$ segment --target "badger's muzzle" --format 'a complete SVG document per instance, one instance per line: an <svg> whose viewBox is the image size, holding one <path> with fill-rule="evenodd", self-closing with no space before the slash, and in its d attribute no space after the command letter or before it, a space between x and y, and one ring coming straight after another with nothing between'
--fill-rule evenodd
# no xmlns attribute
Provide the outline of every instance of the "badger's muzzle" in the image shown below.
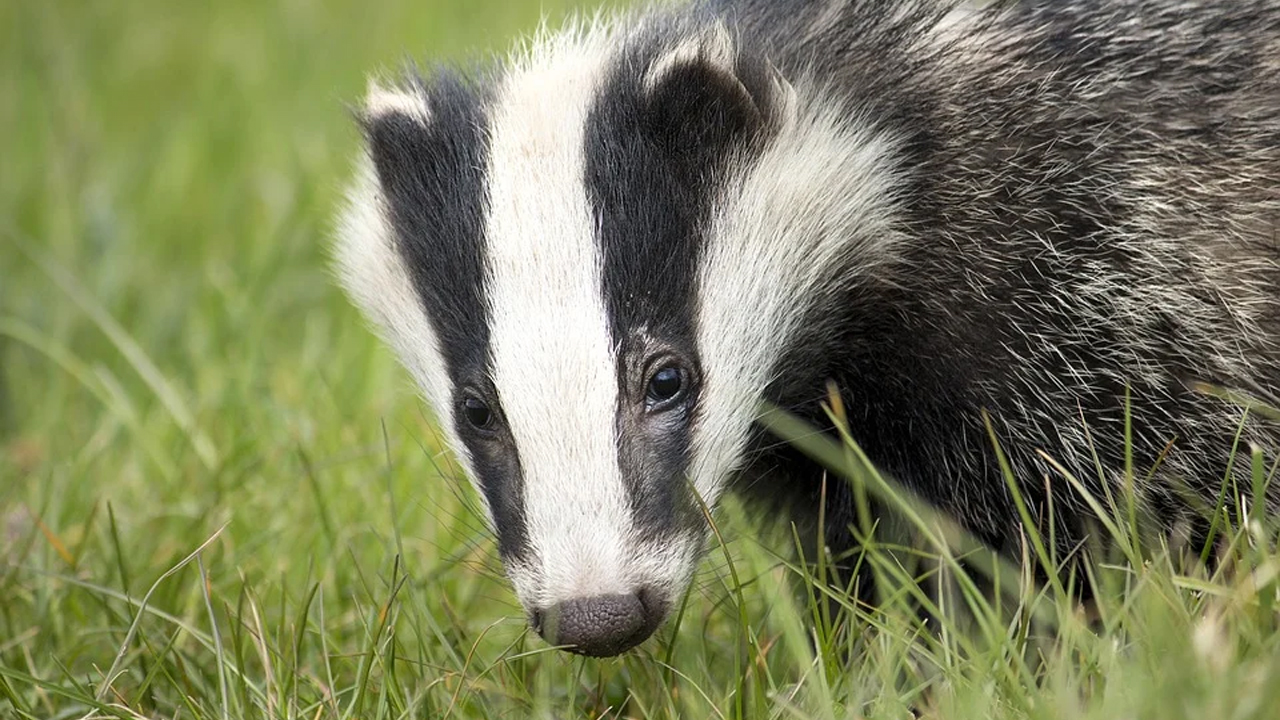
<svg viewBox="0 0 1280 720"><path fill-rule="evenodd" d="M530 623L549 644L562 646L570 652L593 657L608 657L618 655L631 649L650 637L666 616L665 605L656 599L653 593L643 590L636 593L603 595L564 601L550 608L533 611Z"/></svg>

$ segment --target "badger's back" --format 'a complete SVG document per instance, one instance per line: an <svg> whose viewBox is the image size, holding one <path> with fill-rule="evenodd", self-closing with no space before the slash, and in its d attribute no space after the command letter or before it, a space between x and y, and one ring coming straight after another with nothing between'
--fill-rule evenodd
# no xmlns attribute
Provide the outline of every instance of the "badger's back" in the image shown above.
<svg viewBox="0 0 1280 720"><path fill-rule="evenodd" d="M1064 550L1080 540L1085 506L1040 452L1098 491L1122 478L1128 449L1139 472L1160 466L1140 490L1169 527L1216 494L1236 435L1274 452L1280 444L1275 426L1197 388L1208 384L1270 402L1280 401L1280 0L1042 0L988 4L983 10L940 0L705 0L682 8L635 13L545 37L481 79L443 71L370 93L364 120L368 154L336 252L344 283L421 383L463 465L479 487L516 589L542 633L593 654L616 653L646 638L681 592L707 532L701 508L730 486L767 501L815 512L822 471L772 440L754 423L765 400L820 422L831 381L843 392L853 435L876 464L998 547L1016 548L1019 522L982 418L986 412L1038 518L1052 493ZM853 505L836 486L828 524L838 545ZM623 618L602 631L587 622L598 617Z"/></svg>

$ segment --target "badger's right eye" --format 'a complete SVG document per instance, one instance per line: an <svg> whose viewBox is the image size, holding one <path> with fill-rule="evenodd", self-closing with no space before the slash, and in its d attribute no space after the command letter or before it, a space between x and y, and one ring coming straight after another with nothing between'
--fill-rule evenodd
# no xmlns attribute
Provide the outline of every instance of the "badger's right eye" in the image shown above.
<svg viewBox="0 0 1280 720"><path fill-rule="evenodd" d="M670 366L659 370L651 377L647 390L647 395L650 400L656 403L668 402L677 396L683 388L683 374L678 368Z"/></svg>
<svg viewBox="0 0 1280 720"><path fill-rule="evenodd" d="M480 399L475 397L468 397L462 401L462 407L463 413L469 423L474 427L478 429L489 429L493 423L493 413L487 403Z"/></svg>

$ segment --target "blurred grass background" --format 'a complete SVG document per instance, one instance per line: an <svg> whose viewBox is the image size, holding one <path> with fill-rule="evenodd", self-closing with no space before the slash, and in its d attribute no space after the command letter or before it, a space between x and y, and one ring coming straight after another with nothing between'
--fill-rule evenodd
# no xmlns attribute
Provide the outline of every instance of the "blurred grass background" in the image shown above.
<svg viewBox="0 0 1280 720"><path fill-rule="evenodd" d="M980 632L967 634L956 624L926 627L907 602L916 585L887 551L867 555L898 582L893 600L843 633L825 612L850 608L749 541L735 541L733 573L717 550L700 575L680 625L621 660L569 658L528 637L462 478L450 467L408 380L332 286L324 260L328 231L357 138L345 105L360 98L368 71L396 69L403 60L463 59L502 49L546 15L553 25L587 0L322 0L175 2L152 0L0 0L0 719L25 718L775 717L780 718L1280 718L1275 526L1232 529L1234 575L1196 575L1152 553L1147 562L1097 569L1113 576L1094 616L1028 583L1011 614L965 595ZM1048 615L1057 640L1037 636L1027 618ZM730 537L752 536L729 507Z"/></svg>
<svg viewBox="0 0 1280 720"><path fill-rule="evenodd" d="M449 467L436 468L434 436L407 380L331 285L324 259L330 224L357 135L346 106L361 97L368 71L398 69L405 60L467 59L505 46L546 17L553 23L580 2L514 0L125 2L9 0L0 11L0 666L53 683L93 683L106 673L127 633L136 601L165 572L225 525L202 559L219 609L239 618L248 592L274 627L293 622L312 587L321 588L346 675L358 670L367 610L387 601L398 551L414 576L419 616L469 631L508 617L508 640L523 622L497 575L493 552ZM11 699L0 691L0 718L19 711L39 717L86 711L83 703L10 678ZM150 606L190 620L204 605L194 564L157 589ZM122 705L170 717L177 706L164 679L130 675L119 682ZM147 619L131 651L161 657L177 624ZM207 650L178 637L170 651L212 667ZM130 674L159 668L128 656Z"/></svg>

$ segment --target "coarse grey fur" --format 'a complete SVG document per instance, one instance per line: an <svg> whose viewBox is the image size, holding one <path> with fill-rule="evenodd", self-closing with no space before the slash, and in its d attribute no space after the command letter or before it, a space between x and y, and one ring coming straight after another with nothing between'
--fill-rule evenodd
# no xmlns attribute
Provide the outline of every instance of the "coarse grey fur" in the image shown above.
<svg viewBox="0 0 1280 720"><path fill-rule="evenodd" d="M1197 382L1233 389L1274 405L1280 381L1280 3L1264 0L1231 3L1128 0L997 3L986 14L945 3L793 2L718 2L783 71L827 78L850 112L903 138L902 226L911 239L847 300L838 294L812 308L818 337L799 341L784 376L817 362L848 394L856 437L885 468L999 548L1014 551L1020 534L1010 497L1000 481L978 411L989 411L1035 511L1044 513L1046 483L1068 522L1058 531L1064 553L1080 540L1072 516L1088 514L1078 494L1034 452L1042 449L1100 494L1094 452L1114 482L1124 467L1125 392L1131 392L1134 462L1140 474L1160 462L1155 479L1139 488L1157 522L1170 527L1187 513L1186 494L1208 503L1218 494L1242 415L1240 406L1195 391ZM1244 425L1242 447L1277 448L1276 426L1255 420ZM927 29L955 21L954 42L938 44Z"/></svg>
<svg viewBox="0 0 1280 720"><path fill-rule="evenodd" d="M982 419L987 413L1034 515L1045 523L1051 506L1061 557L1083 542L1091 513L1041 450L1100 496L1120 484L1130 450L1147 514L1164 528L1199 534L1198 511L1217 497L1236 435L1272 454L1280 445L1277 426L1199 388L1208 384L1274 404L1280 394L1280 0L1032 0L972 6L943 0L711 0L637 11L540 38L496 70L468 78L444 69L391 89L372 87L362 119L369 143L335 252L342 282L422 384L456 453L480 489L517 593L544 635L592 655L619 653L650 635L683 590L707 532L691 490L712 504L729 488L805 522L818 508L822 470L753 424L763 400L825 425L821 404L831 382L843 393L853 436L878 466L1002 552L1017 552L1023 530ZM854 506L846 487L828 488L828 544L848 550ZM674 402L654 402L647 393L661 368L683 379ZM598 632L599 617L623 617L611 633Z"/></svg>

